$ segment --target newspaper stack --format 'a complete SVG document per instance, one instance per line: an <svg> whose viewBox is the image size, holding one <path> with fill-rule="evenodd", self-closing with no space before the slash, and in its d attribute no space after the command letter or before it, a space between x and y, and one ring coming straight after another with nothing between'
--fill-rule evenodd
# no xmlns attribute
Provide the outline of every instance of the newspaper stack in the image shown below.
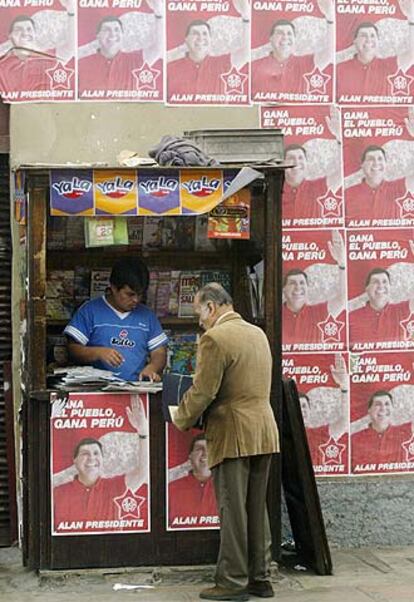
<svg viewBox="0 0 414 602"><path fill-rule="evenodd" d="M88 389L92 390L121 391L133 391L138 393L157 392L162 390L162 383L157 383L150 381L126 381L116 376L112 371L97 369L91 366L77 366L68 368L59 368L55 369L54 374L48 377L48 387L63 390L83 390Z"/></svg>

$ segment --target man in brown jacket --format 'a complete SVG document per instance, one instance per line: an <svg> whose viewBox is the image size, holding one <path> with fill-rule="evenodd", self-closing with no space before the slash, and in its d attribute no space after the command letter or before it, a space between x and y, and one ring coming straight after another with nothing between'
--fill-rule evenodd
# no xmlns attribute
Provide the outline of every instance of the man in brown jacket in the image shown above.
<svg viewBox="0 0 414 602"><path fill-rule="evenodd" d="M269 400L271 383L272 358L268 340L261 329L246 322L233 310L232 299L222 286L212 282L199 290L194 301L195 311L205 332L200 339L194 383L186 393L172 418L175 425L182 431L192 427L203 413L205 417L208 460L213 476L221 523L221 540L215 578L216 585L199 593L201 598L213 600L248 600L250 594L262 597L273 597L273 591L269 578L271 554L271 539L266 504L267 485L272 454L279 451L278 430Z"/></svg>

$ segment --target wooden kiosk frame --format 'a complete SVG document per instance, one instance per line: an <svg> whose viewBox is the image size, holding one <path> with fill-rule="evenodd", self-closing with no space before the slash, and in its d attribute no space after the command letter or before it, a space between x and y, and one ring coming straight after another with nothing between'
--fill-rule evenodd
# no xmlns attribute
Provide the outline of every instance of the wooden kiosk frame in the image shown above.
<svg viewBox="0 0 414 602"><path fill-rule="evenodd" d="M50 501L50 391L46 387L46 332L47 216L49 204L49 171L30 168L25 170L28 196L27 235L27 266L29 282L27 299L28 325L26 340L26 364L22 367L26 378L23 405L24 541L24 563L32 569L100 568L122 566L200 564L215 562L219 538L219 531L165 531L165 446L164 425L161 408L156 396L150 396L150 419L151 533L90 535L59 537L51 536ZM274 364L271 401L275 413L279 416L281 396L281 197L283 181L283 166L253 167L264 174L264 179L253 185L252 213L261 210L263 229L262 254L265 264L264 299L264 320L260 323L267 335L274 354ZM279 458L275 456L271 472L268 501L273 541L273 556L278 559L280 544L280 520L281 483ZM239 267L245 241L233 241L231 256L233 278ZM96 261L102 249L91 249ZM243 312L235 294L235 307ZM169 172L179 172L178 168L166 168ZM229 166L225 168L241 169L241 165ZM160 172L166 172L165 168L157 168Z"/></svg>

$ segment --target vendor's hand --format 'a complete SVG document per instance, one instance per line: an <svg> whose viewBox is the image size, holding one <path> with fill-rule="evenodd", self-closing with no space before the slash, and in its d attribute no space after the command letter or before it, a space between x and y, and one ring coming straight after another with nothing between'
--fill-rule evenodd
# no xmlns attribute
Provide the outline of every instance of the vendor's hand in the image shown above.
<svg viewBox="0 0 414 602"><path fill-rule="evenodd" d="M98 360L104 363L109 365L114 368L118 367L123 363L124 359L123 355L115 349L111 348L101 347L103 348L99 348L97 352Z"/></svg>
<svg viewBox="0 0 414 602"><path fill-rule="evenodd" d="M139 374L139 380L143 380L145 377L150 379L151 381L156 382L160 382L161 380L161 376L156 372L151 364L147 364L144 368Z"/></svg>
<svg viewBox="0 0 414 602"><path fill-rule="evenodd" d="M127 407L126 410L129 421L132 427L137 431L139 435L144 436L148 436L148 421L145 412L144 406L142 401L139 395L133 395L131 402L131 407Z"/></svg>

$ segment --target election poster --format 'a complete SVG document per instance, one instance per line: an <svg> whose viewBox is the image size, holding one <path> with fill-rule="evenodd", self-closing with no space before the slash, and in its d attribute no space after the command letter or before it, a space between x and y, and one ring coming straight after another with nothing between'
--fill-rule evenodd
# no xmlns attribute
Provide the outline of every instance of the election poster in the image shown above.
<svg viewBox="0 0 414 602"><path fill-rule="evenodd" d="M343 0L336 2L336 100L342 104L380 104L409 105L413 103L414 91L414 70L413 59L414 55L412 25L414 21L414 4L408 0L381 0L381 2L354 2L354 0Z"/></svg>
<svg viewBox="0 0 414 602"><path fill-rule="evenodd" d="M347 347L346 336L346 258L344 236L340 230L319 230L317 231L285 231L282 236L283 286L282 321L282 352L344 351Z"/></svg>
<svg viewBox="0 0 414 602"><path fill-rule="evenodd" d="M296 381L301 409L314 471L317 476L334 476L347 474L349 470L348 456L349 452L349 395L348 354L335 353L337 354L284 354L282 360L282 374L284 378L291 378Z"/></svg>
<svg viewBox="0 0 414 602"><path fill-rule="evenodd" d="M354 351L378 351L414 349L414 229L385 230L349 230L347 234L348 258L348 304L350 349Z"/></svg>
<svg viewBox="0 0 414 602"><path fill-rule="evenodd" d="M170 423L166 423L166 448L167 452L166 467L167 473L166 477L167 489L166 493L167 507L167 523L166 527L168 531L203 529L219 529L219 519L211 472L208 465L206 437L203 431L193 428L186 432L181 432Z"/></svg>
<svg viewBox="0 0 414 602"><path fill-rule="evenodd" d="M353 228L404 227L414 226L414 107L386 107L378 108L362 107L351 107L342 109L342 123L344 148L345 200L346 225Z"/></svg>
<svg viewBox="0 0 414 602"><path fill-rule="evenodd" d="M119 0L108 0L104 2L81 2L78 11L78 96L79 100L100 101L119 101L152 102L163 101L163 77L165 16L163 0L136 0L132 3Z"/></svg>
<svg viewBox="0 0 414 602"><path fill-rule="evenodd" d="M335 48L334 42L335 16L334 0L326 0L322 3L311 0L284 0L273 2L254 0L252 9L251 66L252 79L251 96L254 103L286 103L290 104L315 103L321 104L333 102L333 67Z"/></svg>
<svg viewBox="0 0 414 602"><path fill-rule="evenodd" d="M331 106L303 106L299 107L289 106L274 107L264 106L260 107L260 123L263 128L280 128L284 136L284 150L285 162L290 165L285 171L285 179L282 197L282 228L302 228L337 227L344 226L342 194L341 122L338 107Z"/></svg>
<svg viewBox="0 0 414 602"><path fill-rule="evenodd" d="M355 354L351 355L351 454L353 474L360 475L380 473L414 472L414 437L413 433L414 419L414 351L403 351L398 353L382 353L370 352L359 355Z"/></svg>
<svg viewBox="0 0 414 602"><path fill-rule="evenodd" d="M17 0L13 2L3 2L0 7L0 96L4 102L12 102L71 101L75 100L75 64L74 60L75 50L76 4L75 0L48 0L47 6L42 2L26 0Z"/></svg>
<svg viewBox="0 0 414 602"><path fill-rule="evenodd" d="M185 2L170 0L166 3L167 37L166 41L167 51L166 79L167 95L167 102L172 105L248 105L250 101L249 97L250 25L251 9L250 0L227 0L223 2L207 2L200 0Z"/></svg>
<svg viewBox="0 0 414 602"><path fill-rule="evenodd" d="M51 421L51 513L52 535L63 536L120 533L150 532L149 433L148 426L148 396L119 393L62 393L53 395Z"/></svg>

